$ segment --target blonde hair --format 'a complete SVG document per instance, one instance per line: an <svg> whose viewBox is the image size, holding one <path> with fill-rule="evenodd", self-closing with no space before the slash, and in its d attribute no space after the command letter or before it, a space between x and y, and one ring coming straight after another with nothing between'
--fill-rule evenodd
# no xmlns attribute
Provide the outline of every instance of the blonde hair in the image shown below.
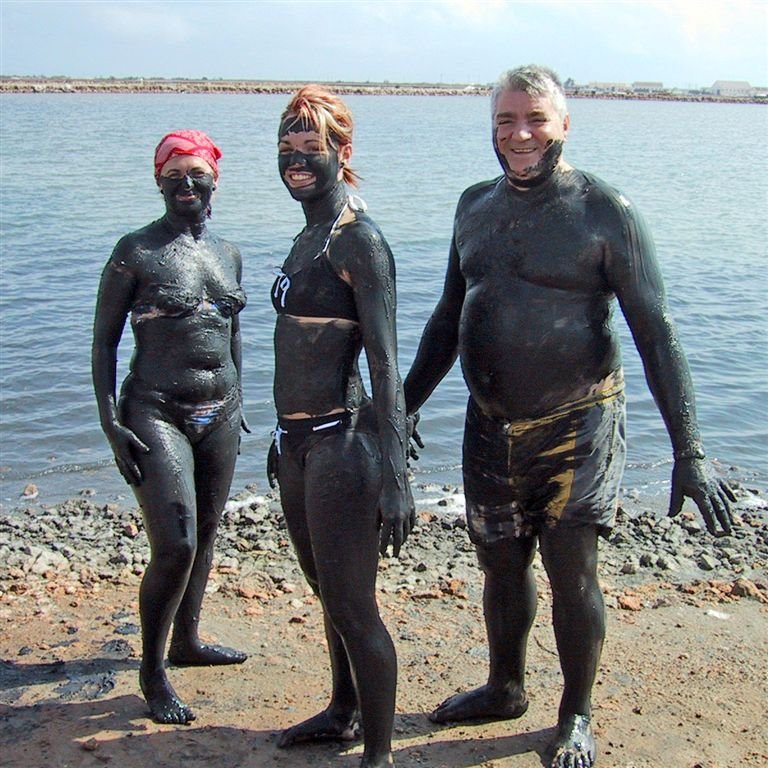
<svg viewBox="0 0 768 768"><path fill-rule="evenodd" d="M328 143L340 147L352 144L353 122L351 112L341 98L319 85L310 84L304 86L296 92L281 115L281 123L289 117L296 118L291 124L302 123L312 126L318 132L323 152L328 152ZM345 163L342 169L344 182L352 186L357 186L359 175Z"/></svg>

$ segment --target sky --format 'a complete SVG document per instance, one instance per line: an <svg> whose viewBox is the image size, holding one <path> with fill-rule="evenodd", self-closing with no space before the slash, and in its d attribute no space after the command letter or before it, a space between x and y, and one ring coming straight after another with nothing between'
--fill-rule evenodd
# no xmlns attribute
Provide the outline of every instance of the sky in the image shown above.
<svg viewBox="0 0 768 768"><path fill-rule="evenodd" d="M549 66L577 83L653 81L680 88L709 87L715 80L737 80L768 87L768 2L764 0L432 0L362 0L138 1L0 0L0 75L91 77L144 77L266 80L484 84L493 82L502 71L521 64L535 63Z"/></svg>

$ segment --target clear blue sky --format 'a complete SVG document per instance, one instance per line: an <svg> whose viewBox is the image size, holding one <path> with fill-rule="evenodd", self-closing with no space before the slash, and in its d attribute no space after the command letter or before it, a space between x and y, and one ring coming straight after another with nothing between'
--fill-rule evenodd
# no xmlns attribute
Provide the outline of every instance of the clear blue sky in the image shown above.
<svg viewBox="0 0 768 768"><path fill-rule="evenodd" d="M0 0L0 74L87 77L163 77L294 80L489 83L503 70L522 63L545 63L578 83L660 81L671 87L706 87L719 79L748 81L753 85L768 85L768 1L759 0L504 0L290 0L254 2L134 1Z"/></svg>

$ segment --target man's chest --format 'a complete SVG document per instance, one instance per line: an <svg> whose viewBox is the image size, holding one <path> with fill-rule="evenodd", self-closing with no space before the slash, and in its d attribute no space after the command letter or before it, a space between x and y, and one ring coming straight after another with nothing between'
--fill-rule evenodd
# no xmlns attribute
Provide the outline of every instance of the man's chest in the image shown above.
<svg viewBox="0 0 768 768"><path fill-rule="evenodd" d="M607 239L598 227L590 226L584 212L559 205L547 205L540 208L533 206L524 208L495 206L483 213L469 214L458 222L456 237L461 272L469 288L480 283L492 282L510 285L521 282L554 289L583 291L604 290L605 284L602 267Z"/></svg>

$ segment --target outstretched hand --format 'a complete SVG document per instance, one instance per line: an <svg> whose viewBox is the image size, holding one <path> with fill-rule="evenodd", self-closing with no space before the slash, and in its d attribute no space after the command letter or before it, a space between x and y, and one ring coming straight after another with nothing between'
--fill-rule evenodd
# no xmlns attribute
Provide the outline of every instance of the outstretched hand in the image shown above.
<svg viewBox="0 0 768 768"><path fill-rule="evenodd" d="M135 458L135 452L146 454L150 453L150 448L131 430L119 424L115 424L109 432L109 439L114 455L117 467L126 482L131 485L140 485L142 478L141 471Z"/></svg>
<svg viewBox="0 0 768 768"><path fill-rule="evenodd" d="M714 477L705 459L691 458L676 460L673 468L669 516L676 516L681 510L685 496L692 498L696 504L710 533L716 537L731 534L732 518L730 504L736 501L734 493L725 481Z"/></svg>
<svg viewBox="0 0 768 768"><path fill-rule="evenodd" d="M386 555L390 542L392 546L392 555L398 558L401 547L414 527L416 519L415 510L415 504L409 484L406 480L404 491L397 494L396 498L387 500L382 492L380 507L380 530L379 551L382 556Z"/></svg>

